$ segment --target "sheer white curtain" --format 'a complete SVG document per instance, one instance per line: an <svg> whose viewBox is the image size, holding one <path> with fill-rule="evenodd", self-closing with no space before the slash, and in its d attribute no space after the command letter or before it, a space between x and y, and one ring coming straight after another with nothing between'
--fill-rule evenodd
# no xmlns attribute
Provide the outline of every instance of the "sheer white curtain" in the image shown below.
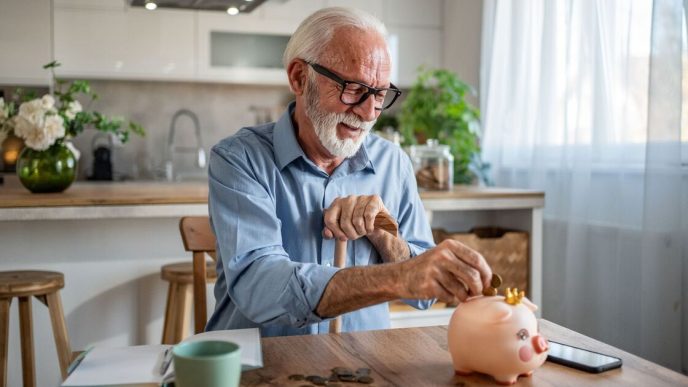
<svg viewBox="0 0 688 387"><path fill-rule="evenodd" d="M484 126L483 153L492 166L496 185L540 189L546 192L544 239L544 282L543 317L678 370L688 371L688 164L688 155L681 140L682 82L682 54L685 50L682 0L621 0L507 1L485 0L481 73L481 104Z"/></svg>

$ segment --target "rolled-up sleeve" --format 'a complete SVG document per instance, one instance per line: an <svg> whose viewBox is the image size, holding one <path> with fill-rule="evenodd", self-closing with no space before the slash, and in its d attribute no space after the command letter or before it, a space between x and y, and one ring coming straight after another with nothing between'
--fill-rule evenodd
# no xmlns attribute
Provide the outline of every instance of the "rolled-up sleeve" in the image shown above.
<svg viewBox="0 0 688 387"><path fill-rule="evenodd" d="M218 250L227 284L228 295L243 315L258 324L281 324L299 327L322 321L315 311L326 286L338 269L311 263L293 262L283 247L280 221L276 214L275 201L263 180L266 174L256 173L247 154L239 148L217 146L211 151L209 167L209 209L212 226L217 238Z"/></svg>

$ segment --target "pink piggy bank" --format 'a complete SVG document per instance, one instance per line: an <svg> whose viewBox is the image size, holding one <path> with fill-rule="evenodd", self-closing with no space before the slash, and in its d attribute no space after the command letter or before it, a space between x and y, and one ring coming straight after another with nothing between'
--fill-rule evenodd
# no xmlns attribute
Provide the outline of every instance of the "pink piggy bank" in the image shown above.
<svg viewBox="0 0 688 387"><path fill-rule="evenodd" d="M457 307L450 321L448 331L448 344L456 374L467 375L476 372L491 375L498 383L506 385L514 384L519 376L529 376L546 361L548 346L547 340L539 334L537 320L533 312L538 308L524 296L523 291L519 294L507 289L507 296L479 296L471 298Z"/></svg>

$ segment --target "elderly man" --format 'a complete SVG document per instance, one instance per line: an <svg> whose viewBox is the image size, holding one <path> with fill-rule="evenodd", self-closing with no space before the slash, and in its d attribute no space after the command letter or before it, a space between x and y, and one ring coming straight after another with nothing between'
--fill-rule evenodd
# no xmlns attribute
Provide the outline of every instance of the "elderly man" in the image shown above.
<svg viewBox="0 0 688 387"><path fill-rule="evenodd" d="M390 81L390 55L385 39L386 29L379 20L359 10L343 8L326 8L315 13L302 22L289 41L283 59L295 100L277 122L243 129L214 147L211 154L209 172L211 222L218 241L218 278L215 288L216 308L207 325L208 330L260 327L263 336L327 333L330 318L342 315L342 331L389 328L388 300L402 299L417 308L427 308L433 300L461 301L474 294L480 294L491 278L491 271L482 256L457 242L447 240L433 249L432 235L419 196L410 160L397 146L369 133L380 112L392 105L401 93ZM399 237L374 228L374 217L384 211L399 222ZM335 239L348 240L347 268L339 269L333 266Z"/></svg>

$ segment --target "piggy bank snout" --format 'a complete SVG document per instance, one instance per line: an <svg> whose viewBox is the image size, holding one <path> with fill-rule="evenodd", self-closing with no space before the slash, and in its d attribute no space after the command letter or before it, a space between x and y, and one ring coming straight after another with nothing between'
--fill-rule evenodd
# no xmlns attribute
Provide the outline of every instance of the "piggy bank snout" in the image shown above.
<svg viewBox="0 0 688 387"><path fill-rule="evenodd" d="M537 335L532 338L532 344L534 349L537 354L540 354L547 351L548 349L548 342L544 337L540 335Z"/></svg>

